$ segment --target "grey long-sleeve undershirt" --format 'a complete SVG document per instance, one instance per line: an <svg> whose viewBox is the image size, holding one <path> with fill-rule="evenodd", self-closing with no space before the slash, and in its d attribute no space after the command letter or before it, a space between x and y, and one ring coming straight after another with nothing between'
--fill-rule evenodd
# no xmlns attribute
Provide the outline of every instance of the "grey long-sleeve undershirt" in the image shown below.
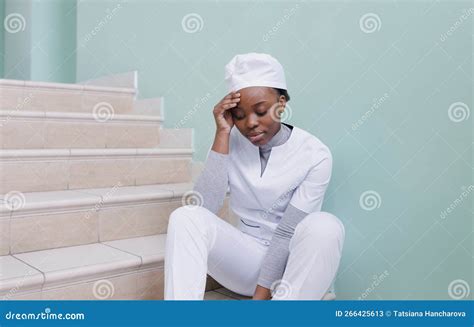
<svg viewBox="0 0 474 327"><path fill-rule="evenodd" d="M277 227L273 235L265 257L262 264L260 273L257 284L269 289L274 282L282 278L287 262L289 254L289 243L297 225L307 214L289 204ZM229 155L215 152L211 150L209 154L203 171L199 177L194 187L194 191L200 193L203 199L203 206L212 212L217 213L223 203L227 191L228 181ZM281 128L269 142L265 145L260 147L261 170L261 174L263 174L270 156L272 147L280 145L286 142L291 134L291 129L282 123Z"/></svg>

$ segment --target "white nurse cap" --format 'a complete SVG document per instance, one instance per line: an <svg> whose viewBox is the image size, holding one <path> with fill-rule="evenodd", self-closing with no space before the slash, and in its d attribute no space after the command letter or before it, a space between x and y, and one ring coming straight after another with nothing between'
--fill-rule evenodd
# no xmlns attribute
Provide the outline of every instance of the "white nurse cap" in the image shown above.
<svg viewBox="0 0 474 327"><path fill-rule="evenodd" d="M237 55L225 66L225 79L229 92L237 91L245 87L258 86L263 86L282 89L287 89L285 77L282 65L274 58L268 54L258 53L249 53Z"/></svg>

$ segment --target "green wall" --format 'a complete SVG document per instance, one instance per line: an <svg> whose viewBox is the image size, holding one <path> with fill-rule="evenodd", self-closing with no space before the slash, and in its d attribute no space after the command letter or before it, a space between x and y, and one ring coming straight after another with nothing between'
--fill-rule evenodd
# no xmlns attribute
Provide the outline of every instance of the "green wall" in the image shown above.
<svg viewBox="0 0 474 327"><path fill-rule="evenodd" d="M76 0L51 0L47 1L33 1L34 23L34 28L32 32L33 46L31 58L32 66L32 80L42 80L66 82L75 82L76 62Z"/></svg>
<svg viewBox="0 0 474 327"><path fill-rule="evenodd" d="M31 14L32 2L23 0L16 1L8 0L4 0L4 18L2 19L3 35L5 52L3 72L4 78L19 79L29 79L31 75L31 62L30 58L32 19Z"/></svg>
<svg viewBox="0 0 474 327"><path fill-rule="evenodd" d="M336 285L339 299L452 299L455 283L473 288L473 158L472 43L474 7L469 1L308 1L304 2L236 1L111 1L81 0L77 8L77 81L132 70L139 70L140 98L164 96L166 105L166 127L195 128L195 160L204 160L213 138L214 122L211 113L213 105L226 94L223 79L223 67L235 54L253 51L270 53L280 60L286 70L292 116L288 122L314 134L329 146L334 156L333 178L326 197L324 209L337 215L346 225L346 243ZM196 26L183 24L183 17L195 13ZM68 70L62 75L52 75L53 79L74 79L74 73ZM70 29L69 21L64 19L59 23ZM53 57L58 63L66 57L59 55ZM47 60L38 53L38 61ZM43 71L34 77L49 75Z"/></svg>

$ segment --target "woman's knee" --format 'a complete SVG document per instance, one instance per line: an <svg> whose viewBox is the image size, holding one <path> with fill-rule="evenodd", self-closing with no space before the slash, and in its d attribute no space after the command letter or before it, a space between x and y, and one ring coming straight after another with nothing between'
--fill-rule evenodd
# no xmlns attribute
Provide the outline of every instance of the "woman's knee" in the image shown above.
<svg viewBox="0 0 474 327"><path fill-rule="evenodd" d="M195 225L200 223L205 217L208 213L205 208L199 207L192 207L182 206L172 211L169 217L168 226L168 230L172 225L173 227L191 224Z"/></svg>
<svg viewBox="0 0 474 327"><path fill-rule="evenodd" d="M337 240L344 239L345 235L345 229L343 223L337 217L330 213L326 212L316 212L308 214L304 219L304 228L305 232L311 234L315 239L320 240L320 239Z"/></svg>

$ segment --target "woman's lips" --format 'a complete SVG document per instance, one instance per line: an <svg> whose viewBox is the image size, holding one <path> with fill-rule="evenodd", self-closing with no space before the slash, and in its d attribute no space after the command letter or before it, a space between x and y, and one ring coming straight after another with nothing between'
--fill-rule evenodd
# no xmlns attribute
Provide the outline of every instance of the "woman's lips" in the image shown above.
<svg viewBox="0 0 474 327"><path fill-rule="evenodd" d="M260 132L262 133L256 134L248 135L249 140L253 143L259 142L262 138L263 140L264 132Z"/></svg>

